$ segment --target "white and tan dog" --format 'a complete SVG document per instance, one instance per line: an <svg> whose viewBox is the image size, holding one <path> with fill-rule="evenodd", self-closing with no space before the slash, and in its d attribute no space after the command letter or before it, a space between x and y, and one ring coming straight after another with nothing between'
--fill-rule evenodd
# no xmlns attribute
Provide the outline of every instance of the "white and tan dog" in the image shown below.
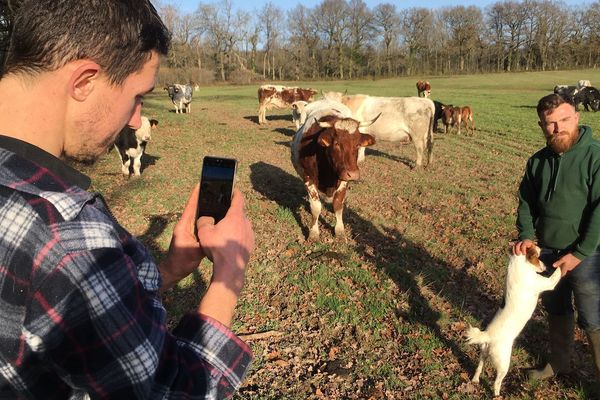
<svg viewBox="0 0 600 400"><path fill-rule="evenodd" d="M509 368L512 349L514 341L534 312L539 295L545 291L554 289L561 277L561 271L558 267L549 278L538 274L545 271L547 267L539 260L540 248L535 246L529 248L526 255L510 255L506 281L505 306L498 311L485 331L472 327L468 328L467 339L468 344L479 344L481 348L480 361L471 381L477 383L486 359L490 359L497 373L494 385L494 395L499 396L501 384Z"/></svg>

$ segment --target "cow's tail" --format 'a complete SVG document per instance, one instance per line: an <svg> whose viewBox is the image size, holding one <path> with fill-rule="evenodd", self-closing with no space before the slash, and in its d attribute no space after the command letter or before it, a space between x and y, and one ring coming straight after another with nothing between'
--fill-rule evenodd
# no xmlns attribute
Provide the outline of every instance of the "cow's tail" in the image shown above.
<svg viewBox="0 0 600 400"><path fill-rule="evenodd" d="M490 337L486 331L482 331L475 327L470 326L467 332L467 344L477 344L482 345L486 344L490 342Z"/></svg>
<svg viewBox="0 0 600 400"><path fill-rule="evenodd" d="M431 109L432 113L430 117L430 118L427 136L426 148L427 156L427 166L429 166L432 161L433 143L433 136L434 132L433 127L435 120L435 105L432 100L431 102L430 100L432 107Z"/></svg>

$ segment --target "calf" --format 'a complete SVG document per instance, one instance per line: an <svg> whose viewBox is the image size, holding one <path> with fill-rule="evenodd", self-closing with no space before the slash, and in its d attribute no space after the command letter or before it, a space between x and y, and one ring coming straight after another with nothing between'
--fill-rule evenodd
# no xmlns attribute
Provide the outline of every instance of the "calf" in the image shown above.
<svg viewBox="0 0 600 400"><path fill-rule="evenodd" d="M119 153L121 161L121 170L124 175L130 177L130 168L131 162L133 159L133 169L134 175L139 176L141 173L141 158L145 150L146 144L151 138L152 130L158 125L158 121L154 119L148 119L147 117L141 116L142 123L139 129L135 130L127 126L120 131L114 144L114 146Z"/></svg>
<svg viewBox="0 0 600 400"><path fill-rule="evenodd" d="M586 111L590 111L589 106L595 112L600 109L600 92L596 88L592 87L584 87L576 93L573 97L573 103L576 109L582 103Z"/></svg>
<svg viewBox="0 0 600 400"><path fill-rule="evenodd" d="M193 90L192 86L189 85L177 84L166 85L165 89L168 93L170 98L174 105L176 113L190 113L191 109L191 105Z"/></svg>
<svg viewBox="0 0 600 400"><path fill-rule="evenodd" d="M448 133L448 127L457 127L457 133L461 135L461 126L463 122L468 131L469 127L468 123L470 120L471 124L470 130L472 135L474 132L474 126L472 109L468 106L461 107L447 106L443 105L442 116L442 120L444 124L445 128L445 133Z"/></svg>
<svg viewBox="0 0 600 400"><path fill-rule="evenodd" d="M474 127L473 114L472 109L468 106L461 107L456 107L455 109L457 114L458 124L458 133L460 136L461 130L461 126L463 122L467 130L469 130L468 122L470 121L471 124L470 129L472 135L475 129Z"/></svg>
<svg viewBox="0 0 600 400"><path fill-rule="evenodd" d="M431 86L429 82L425 81L419 80L416 84L418 95L418 97L423 97L427 98L430 96Z"/></svg>
<svg viewBox="0 0 600 400"><path fill-rule="evenodd" d="M433 131L436 132L438 127L438 120L443 117L443 108L446 107L450 107L453 105L445 105L442 103L438 101L433 101L435 107L433 123Z"/></svg>
<svg viewBox="0 0 600 400"><path fill-rule="evenodd" d="M305 122L297 132L291 144L291 157L295 169L303 181L308 193L312 218L308 240L315 240L319 238L319 230L318 221L322 206L320 199L320 193L324 194L327 200L333 201L333 208L336 218L335 235L340 236L344 235L343 209L348 183L359 178L360 174L357 160L359 147L370 146L376 141L371 135L359 133L359 127L369 125L375 121L360 123L352 118L349 112L342 112L329 108L327 102L323 102L323 107L314 110L308 116Z"/></svg>

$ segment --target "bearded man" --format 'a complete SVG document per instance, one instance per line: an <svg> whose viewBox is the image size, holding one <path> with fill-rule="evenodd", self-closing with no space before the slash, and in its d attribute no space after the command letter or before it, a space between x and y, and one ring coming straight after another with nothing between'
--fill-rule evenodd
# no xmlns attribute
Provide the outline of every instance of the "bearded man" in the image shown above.
<svg viewBox="0 0 600 400"><path fill-rule="evenodd" d="M519 242L513 246L513 254L524 254L536 239L542 249L541 260L548 266L561 269L562 279L553 291L545 292L542 296L542 303L548 314L550 352L547 363L528 372L531 379L549 378L557 374L570 372L574 325L573 296L577 312L577 324L586 332L600 383L600 159L600 143L592 137L591 127L579 125L579 115L571 102L553 93L540 99L537 106L539 124L545 136L547 146L535 153L527 162L525 173L519 188L519 205L516 225L519 233Z"/></svg>

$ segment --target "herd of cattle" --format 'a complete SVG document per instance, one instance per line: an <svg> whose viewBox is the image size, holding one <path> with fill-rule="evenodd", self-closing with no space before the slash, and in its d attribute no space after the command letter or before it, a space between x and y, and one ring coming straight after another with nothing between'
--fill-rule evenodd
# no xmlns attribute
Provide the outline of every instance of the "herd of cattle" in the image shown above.
<svg viewBox="0 0 600 400"><path fill-rule="evenodd" d="M289 87L273 85L262 85L258 91L259 106L258 124L266 123L266 111L272 107L292 109L292 119L297 129L291 144L291 157L293 166L304 183L308 194L312 218L308 239L314 240L319 237L318 219L322 208L320 193L333 203L333 209L336 217L335 236L344 234L343 207L348 184L360 177L359 164L364 158L365 147L372 145L377 141L412 142L416 150L415 167L427 166L432 162L433 138L438 119L442 119L447 131L449 127L457 127L459 134L461 124L471 122L471 132L475 131L471 107L455 107L430 100L431 84L421 80L417 84L418 97L380 97L361 94L351 95L339 92L321 92L322 98L315 101L316 90L309 88Z"/></svg>
<svg viewBox="0 0 600 400"><path fill-rule="evenodd" d="M373 145L375 141L412 142L416 150L415 167L427 166L432 162L433 138L441 118L446 133L455 128L460 135L462 124L474 134L473 110L468 106L454 106L431 100L431 84L426 81L417 81L417 97L381 97L362 94L349 95L345 92L321 92L321 99L315 100L318 90L276 85L262 85L258 90L258 124L267 123L266 111L272 108L291 108L296 131L291 144L291 159L295 169L304 183L308 194L312 217L309 239L317 239L319 235L318 221L321 210L320 192L332 202L336 218L335 235L344 234L343 208L348 182L360 178L359 163L363 161L365 147ZM141 175L141 158L152 131L158 125L158 121L142 117L142 126L136 130L126 127L120 132L115 144L120 156L122 174L129 176L131 167L134 175ZM586 111L600 109L600 92L586 80L581 80L575 86L557 85L553 91L566 98L577 106L582 104ZM175 113L189 113L194 89L191 85L169 84L164 87L175 107Z"/></svg>

